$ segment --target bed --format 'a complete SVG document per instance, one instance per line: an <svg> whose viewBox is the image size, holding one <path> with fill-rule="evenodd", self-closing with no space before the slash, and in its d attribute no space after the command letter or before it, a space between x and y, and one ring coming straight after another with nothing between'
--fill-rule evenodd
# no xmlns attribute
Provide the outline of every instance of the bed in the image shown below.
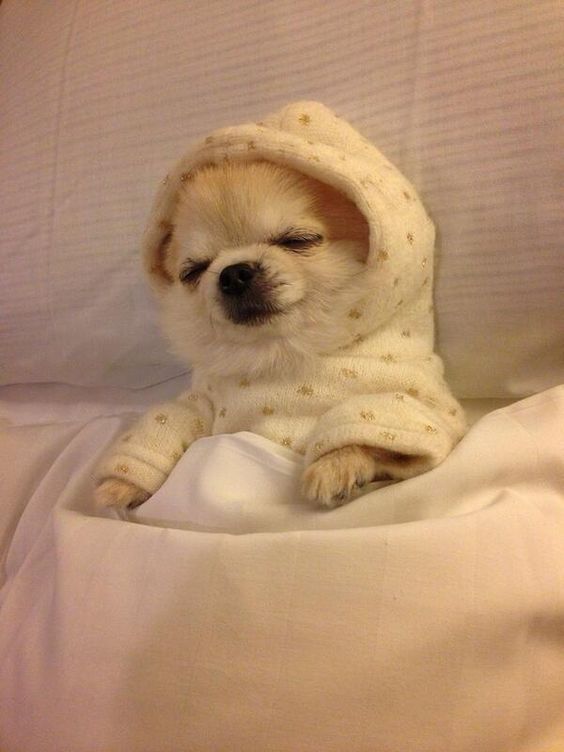
<svg viewBox="0 0 564 752"><path fill-rule="evenodd" d="M5 0L0 9L1 94L4 113L1 158L0 478L0 749L4 752L249 752L385 752L555 752L564 748L564 358L561 180L557 162L561 144L562 93L557 58L563 18L558 3L350 3L104 2L17 3ZM418 478L377 488L345 507L321 513L296 502L295 471L300 457L248 432L202 439L188 450L160 491L145 506L125 515L93 508L93 468L110 441L144 409L187 388L191 376L168 352L139 265L140 236L156 184L189 143L217 126L252 119L298 98L322 100L364 132L415 183L439 228L439 264L435 300L438 343L450 383L467 411L472 429L443 464Z"/></svg>

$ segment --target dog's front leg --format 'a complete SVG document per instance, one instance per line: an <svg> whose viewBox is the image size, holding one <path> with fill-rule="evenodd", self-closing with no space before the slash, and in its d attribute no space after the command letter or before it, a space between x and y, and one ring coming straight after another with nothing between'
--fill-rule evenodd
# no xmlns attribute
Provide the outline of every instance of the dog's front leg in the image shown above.
<svg viewBox="0 0 564 752"><path fill-rule="evenodd" d="M452 399L440 403L438 398L431 405L406 393L393 392L356 395L335 406L322 415L310 437L306 460L308 464L302 481L305 499L329 507L339 506L349 499L355 488L372 481L389 478L399 480L410 478L430 470L441 462L464 433L465 425L462 413L452 408Z"/></svg>
<svg viewBox="0 0 564 752"><path fill-rule="evenodd" d="M332 508L339 506L349 501L354 491L377 479L384 479L389 476L383 471L381 462L382 458L378 450L372 447L361 445L349 445L331 451L322 456L307 467L304 473L302 483L303 494L308 501L325 507Z"/></svg>
<svg viewBox="0 0 564 752"><path fill-rule="evenodd" d="M205 395L191 392L181 396L178 400L157 406L144 415L139 421L113 444L100 463L95 473L96 482L95 501L99 506L135 507L146 501L164 482L184 452L196 439L210 434L213 418L213 406Z"/></svg>
<svg viewBox="0 0 564 752"><path fill-rule="evenodd" d="M134 508L140 505L149 499L151 495L150 493L130 482L119 478L107 478L100 483L96 488L94 494L95 502L97 506L105 507Z"/></svg>

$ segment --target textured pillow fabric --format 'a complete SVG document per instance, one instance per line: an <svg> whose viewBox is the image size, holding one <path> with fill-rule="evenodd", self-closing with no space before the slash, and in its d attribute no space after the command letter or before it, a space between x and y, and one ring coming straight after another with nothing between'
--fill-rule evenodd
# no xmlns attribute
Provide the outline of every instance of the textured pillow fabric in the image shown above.
<svg viewBox="0 0 564 752"><path fill-rule="evenodd" d="M45 382L142 387L183 371L169 353L157 327L154 306L141 274L140 237L159 178L195 140L217 127L254 120L290 101L305 98L324 102L360 130L416 185L438 228L440 258L435 295L440 349L447 364L450 383L460 397L522 396L564 381L562 318L563 283L558 155L561 151L560 73L556 64L562 31L561 5L555 1L499 6L481 0L473 4L420 3L349 5L289 0L257 6L253 3L105 2L33 4L5 0L0 9L0 92L4 115L0 156L0 258L0 383Z"/></svg>

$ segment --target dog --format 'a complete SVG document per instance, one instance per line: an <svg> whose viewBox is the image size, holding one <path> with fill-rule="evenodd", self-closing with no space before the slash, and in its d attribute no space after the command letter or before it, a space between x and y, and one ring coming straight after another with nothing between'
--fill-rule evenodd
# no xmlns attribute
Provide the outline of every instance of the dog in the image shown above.
<svg viewBox="0 0 564 752"><path fill-rule="evenodd" d="M377 151L320 104L307 102L311 115L303 112L299 103L284 109L276 129L257 124L249 141L249 126L208 138L188 171L182 161L153 210L145 245L145 268L160 303L163 325L174 352L192 366L191 390L172 403L152 409L112 447L97 469L96 501L103 506L134 507L144 502L159 488L189 445L202 436L243 431L259 434L303 456L301 491L304 500L330 509L351 500L372 480L403 480L427 471L442 461L465 432L463 414L444 381L442 361L433 352L431 284L434 229L411 186ZM298 169L286 160L261 158L257 145L264 141L264 150L280 146L280 121L285 148L275 148L276 155L288 152L286 132L311 133L317 117L324 142L340 127L353 148L347 192L314 172L325 159L337 173L347 161L347 153L317 149L314 140L296 139L290 146L313 163L313 169ZM362 176L368 162L378 177Z"/></svg>
<svg viewBox="0 0 564 752"><path fill-rule="evenodd" d="M321 353L328 351L344 337L339 331L340 316L334 314L349 309L357 298L368 250L368 224L360 212L350 201L330 187L287 168L265 162L204 168L182 191L173 224L157 258L151 259L149 273L157 278L157 285L162 295L164 327L176 352L211 375L237 380L273 375L282 382L312 368ZM302 489L307 499L330 507L348 499L353 490L378 478L378 460L391 457L391 453L363 445L349 445L324 455L305 470ZM126 480L109 478L96 488L96 501L103 506L135 506L150 498L148 493Z"/></svg>

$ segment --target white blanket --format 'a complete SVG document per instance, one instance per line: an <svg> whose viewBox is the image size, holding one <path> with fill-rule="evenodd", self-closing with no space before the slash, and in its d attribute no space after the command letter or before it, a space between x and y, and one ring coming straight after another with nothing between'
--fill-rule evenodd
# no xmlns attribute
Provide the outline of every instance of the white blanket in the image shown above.
<svg viewBox="0 0 564 752"><path fill-rule="evenodd" d="M96 516L91 507L91 470L100 452L128 417L106 416L75 423L15 427L6 431L1 443L9 545L0 608L0 750L32 752L288 751L511 752L554 749L564 713L564 386L484 416L441 467L412 480L380 488L340 509L321 513L295 503L296 456L252 434L212 437L194 444L157 495L127 521Z"/></svg>

